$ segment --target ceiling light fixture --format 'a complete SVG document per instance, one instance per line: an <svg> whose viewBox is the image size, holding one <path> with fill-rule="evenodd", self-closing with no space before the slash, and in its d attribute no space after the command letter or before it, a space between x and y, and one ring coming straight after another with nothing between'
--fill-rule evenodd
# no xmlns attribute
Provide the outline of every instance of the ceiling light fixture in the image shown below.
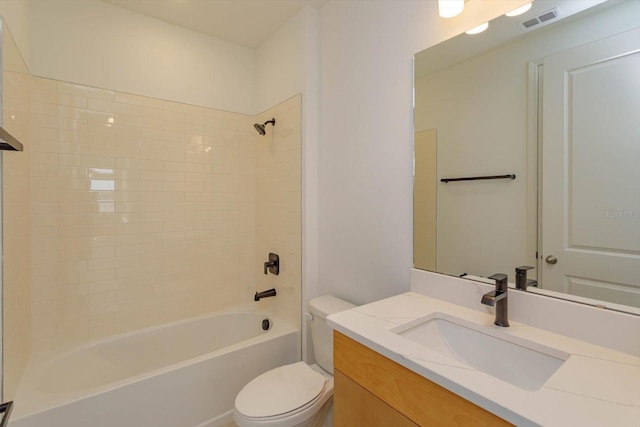
<svg viewBox="0 0 640 427"><path fill-rule="evenodd" d="M458 15L463 12L465 0L438 0L439 15L444 18L450 18Z"/></svg>
<svg viewBox="0 0 640 427"><path fill-rule="evenodd" d="M532 2L531 2L509 12L504 15L510 17L518 16L525 13L530 10L532 6Z"/></svg>
<svg viewBox="0 0 640 427"><path fill-rule="evenodd" d="M486 22L465 32L466 34L473 35L478 34L484 31L488 28L489 24L490 23Z"/></svg>

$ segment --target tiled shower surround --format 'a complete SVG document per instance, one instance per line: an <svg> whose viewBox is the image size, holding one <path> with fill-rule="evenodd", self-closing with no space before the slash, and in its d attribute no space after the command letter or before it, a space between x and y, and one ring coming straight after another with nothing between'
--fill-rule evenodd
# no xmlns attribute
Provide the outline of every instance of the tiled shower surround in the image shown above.
<svg viewBox="0 0 640 427"><path fill-rule="evenodd" d="M12 400L31 350L30 251L30 142L29 134L30 74L3 20L2 43L2 119L3 127L24 145L24 152L3 151L1 168L2 178L2 325L3 396L4 400Z"/></svg>
<svg viewBox="0 0 640 427"><path fill-rule="evenodd" d="M34 77L31 86L31 141L32 347L34 351L56 348L210 312L238 303L251 303L266 255L257 252L256 223L276 229L284 222L287 233L268 245L271 251L286 253L286 267L274 286L283 289L284 316L294 325L300 325L300 95L284 102L264 114L283 113L284 120L262 137L253 129L256 117ZM278 188L264 190L263 198L272 195L277 202L261 203L256 191L260 181L272 182L284 179L288 180L297 182L286 187L286 195ZM274 166L268 169L257 168L257 157ZM297 297L297 304L285 303L286 295ZM267 213L264 209L282 210Z"/></svg>
<svg viewBox="0 0 640 427"><path fill-rule="evenodd" d="M301 203L301 132L300 121L301 99L298 95L257 116L257 121L262 123L273 118L277 119L275 128L268 127L266 136L257 136L256 145L256 261L262 265L267 259L269 252L276 252L280 257L280 272L278 276L270 274L264 275L261 268L257 275L256 286L259 290L276 288L278 293L276 298L263 299L260 303L268 306L300 331L302 262L301 251L301 232L302 226Z"/></svg>

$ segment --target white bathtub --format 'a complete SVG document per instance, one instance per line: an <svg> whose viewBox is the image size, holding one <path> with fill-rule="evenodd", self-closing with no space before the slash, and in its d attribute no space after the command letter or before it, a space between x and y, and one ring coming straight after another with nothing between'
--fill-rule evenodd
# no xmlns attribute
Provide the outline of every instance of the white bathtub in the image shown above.
<svg viewBox="0 0 640 427"><path fill-rule="evenodd" d="M292 327L272 316L254 312L229 312L160 326L84 345L42 360L30 362L15 400L15 407L10 427L208 427L217 426L230 420L235 397L242 387L257 375L272 368L298 360L298 332ZM271 326L268 331L263 331L261 322L268 318Z"/></svg>

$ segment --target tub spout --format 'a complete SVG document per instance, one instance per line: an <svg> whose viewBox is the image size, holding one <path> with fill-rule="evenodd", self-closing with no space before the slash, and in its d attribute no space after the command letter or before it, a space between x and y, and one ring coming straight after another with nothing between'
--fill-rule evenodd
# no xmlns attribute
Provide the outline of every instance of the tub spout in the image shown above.
<svg viewBox="0 0 640 427"><path fill-rule="evenodd" d="M256 292L254 297L254 301L260 301L261 298L271 297L276 296L276 290L274 289L271 289L260 292Z"/></svg>

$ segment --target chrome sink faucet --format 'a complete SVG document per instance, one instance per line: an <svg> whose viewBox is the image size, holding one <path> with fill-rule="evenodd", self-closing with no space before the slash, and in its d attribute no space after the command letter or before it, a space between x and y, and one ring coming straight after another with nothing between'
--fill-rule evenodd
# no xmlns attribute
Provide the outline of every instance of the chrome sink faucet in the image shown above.
<svg viewBox="0 0 640 427"><path fill-rule="evenodd" d="M491 306L495 306L495 319L494 324L503 327L509 327L508 318L508 276L502 273L498 273L488 277L488 278L496 281L495 290L483 295L480 303Z"/></svg>

